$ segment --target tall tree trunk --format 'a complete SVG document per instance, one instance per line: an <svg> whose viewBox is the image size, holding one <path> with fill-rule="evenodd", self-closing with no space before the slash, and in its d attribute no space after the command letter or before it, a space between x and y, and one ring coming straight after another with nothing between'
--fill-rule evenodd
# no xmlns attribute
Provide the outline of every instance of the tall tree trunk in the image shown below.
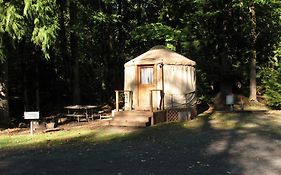
<svg viewBox="0 0 281 175"><path fill-rule="evenodd" d="M59 20L60 28L59 32L60 36L60 47L62 59L65 61L68 61L68 56L67 41L65 25L65 21L64 14L66 9L66 5L65 1L64 1L60 0L62 1L58 1L59 5Z"/></svg>
<svg viewBox="0 0 281 175"><path fill-rule="evenodd" d="M111 80L110 73L114 71L115 70L110 67L111 64L110 63L112 56L112 42L111 27L109 23L103 23L102 26L102 30L103 30L102 34L102 38L104 42L102 44L102 51L101 51L103 54L103 66L101 78L102 79L101 83L102 93L101 99L102 97L102 102L107 102L110 95L110 91L112 84L110 80ZM100 2L99 11L102 12L111 14L110 13L108 7L106 4L102 4L102 1L98 1Z"/></svg>
<svg viewBox="0 0 281 175"><path fill-rule="evenodd" d="M141 2L142 1L138 0L137 5L137 13L136 11L137 15L137 24L140 25L141 25L142 19L142 11Z"/></svg>
<svg viewBox="0 0 281 175"><path fill-rule="evenodd" d="M79 59L78 50L78 44L77 31L75 30L71 30L70 37L70 41L71 57L74 64L73 67L73 102L74 104L78 104L81 102L80 85ZM77 23L77 8L75 2L70 1L70 26L72 29L75 25L79 25Z"/></svg>
<svg viewBox="0 0 281 175"><path fill-rule="evenodd" d="M60 40L60 52L62 59L62 60L64 67L64 72L63 74L66 80L67 85L67 89L65 89L65 94L66 92L68 99L71 95L70 93L72 89L71 86L71 79L70 81L71 75L71 62L69 58L69 56L70 54L68 49L67 48L68 44L67 33L65 25L65 16L64 18L65 13L67 13L66 9L67 5L65 0L60 0L56 2L58 2L59 10L59 21L60 27L59 34L61 39Z"/></svg>
<svg viewBox="0 0 281 175"><path fill-rule="evenodd" d="M111 94L112 86L112 74L116 73L115 72L115 67L110 67L112 64L112 55L113 45L112 41L113 39L112 34L112 30L110 24L106 24L103 26L105 35L103 35L105 43L104 42L105 46L104 48L107 48L107 50L104 50L104 57L103 61L104 65L103 72L103 92L104 90L103 102L107 102ZM107 7L106 5L104 10L105 12L110 14L111 13Z"/></svg>
<svg viewBox="0 0 281 175"><path fill-rule="evenodd" d="M117 66L111 67L113 64L116 65L118 64L113 60L113 39L112 32L110 27L108 27L108 47L107 66L106 79L107 77L106 84L106 90L107 95L105 100L106 100L107 103L108 101L111 96L113 92L113 88L115 85L113 83L114 75L115 77L117 70L116 72Z"/></svg>
<svg viewBox="0 0 281 175"><path fill-rule="evenodd" d="M231 78L232 78L231 75L232 74L231 69L231 65L229 56L229 48L228 29L228 20L231 19L231 16L229 16L229 8L227 3L224 3L222 7L221 24L221 33L222 37L219 39L222 41L220 41L218 49L219 49L220 65L221 66L220 71L220 91L223 95L227 95L231 93L232 93Z"/></svg>
<svg viewBox="0 0 281 175"><path fill-rule="evenodd" d="M0 123L3 123L8 124L10 120L9 116L9 112L8 95L8 65L7 61L0 63L0 98Z"/></svg>
<svg viewBox="0 0 281 175"><path fill-rule="evenodd" d="M214 103L216 109L222 110L226 108L226 96L232 94L232 68L229 56L229 49L228 26L228 20L232 18L231 17L229 13L229 8L227 2L224 2L221 7L222 14L221 15L218 20L218 24L220 29L220 36L218 37L219 41L218 46L217 53L219 57L219 63L220 67L219 72L220 70L219 77L219 82L220 80L219 87L220 89L218 94L216 95Z"/></svg>
<svg viewBox="0 0 281 175"><path fill-rule="evenodd" d="M80 78L79 63L79 59L77 58L74 59L73 76L73 103L76 104L80 104L81 102L80 85Z"/></svg>
<svg viewBox="0 0 281 175"><path fill-rule="evenodd" d="M35 87L36 91L35 89L36 93L35 91L36 99L35 97L36 101L36 105L35 103L36 107L35 105L37 111L41 110L40 109L40 90L39 75L40 77L39 72L39 61L38 59L40 58L39 54L38 56L36 51L37 58L36 56L35 61L35 72L36 76L35 81Z"/></svg>
<svg viewBox="0 0 281 175"><path fill-rule="evenodd" d="M124 12L125 2L122 0L118 0L118 15L122 16L121 17L118 27L118 35L119 33L118 39L119 45L118 43L118 48L119 52L118 57L117 72L116 76L113 76L114 80L113 79L113 84L116 84L115 88L118 89L123 89L124 87L124 78L123 80L124 74L124 70L123 72L125 60L126 57L124 53L125 53L126 38L126 34L124 30L124 28L127 28L123 25L127 22L125 18ZM120 78L121 76L121 80Z"/></svg>
<svg viewBox="0 0 281 175"><path fill-rule="evenodd" d="M28 90L27 83L28 85L27 80L26 66L25 64L26 60L25 49L24 50L25 45L23 41L22 43L21 52L22 56L19 58L21 58L21 62L22 78L22 84L23 100L23 109L24 111L28 111L29 109L29 102L28 93L27 88Z"/></svg>
<svg viewBox="0 0 281 175"><path fill-rule="evenodd" d="M116 89L117 84L114 84L114 77L118 75L118 64L117 59L114 59L114 54L113 50L114 44L114 37L113 33L115 33L116 28L112 28L110 25L110 23L109 23L105 26L106 30L106 34L107 34L105 38L106 38L107 44L106 48L108 48L107 52L106 53L106 57L107 59L105 60L106 64L105 63L106 69L105 75L106 77L106 96L105 101L108 102L112 96L114 91L114 89ZM111 8L107 6L106 7L105 11L110 14L112 14L113 13ZM119 49L120 53L119 53L120 55L122 51L120 50ZM122 41L120 39L120 45ZM112 68L112 65L116 65L114 66Z"/></svg>
<svg viewBox="0 0 281 175"><path fill-rule="evenodd" d="M256 56L256 51L255 47L257 38L256 27L256 13L255 8L253 3L249 8L250 18L252 30L251 28L251 37L252 41L251 46L251 51L250 68L250 91L249 100L255 102L257 102L256 87L256 60L257 54Z"/></svg>

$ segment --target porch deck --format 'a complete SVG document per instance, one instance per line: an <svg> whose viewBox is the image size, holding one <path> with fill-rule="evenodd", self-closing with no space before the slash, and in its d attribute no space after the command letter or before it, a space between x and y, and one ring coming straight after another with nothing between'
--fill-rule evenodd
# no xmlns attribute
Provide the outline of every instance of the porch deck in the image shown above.
<svg viewBox="0 0 281 175"><path fill-rule="evenodd" d="M189 120L193 118L195 114L192 108L184 110L182 109L177 109L161 110L152 112L148 111L135 110L129 111L122 111L116 112L114 118L110 121L110 125L115 126L122 126L139 127L143 127L150 126L165 122L178 121L184 121Z"/></svg>

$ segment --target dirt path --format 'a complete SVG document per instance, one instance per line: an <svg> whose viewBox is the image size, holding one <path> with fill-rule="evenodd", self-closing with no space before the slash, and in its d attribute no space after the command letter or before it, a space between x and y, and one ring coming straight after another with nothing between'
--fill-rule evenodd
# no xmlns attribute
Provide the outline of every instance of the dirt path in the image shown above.
<svg viewBox="0 0 281 175"><path fill-rule="evenodd" d="M193 130L183 127L186 125L177 123L149 128L139 131L128 138L119 140L113 140L97 144L94 143L68 144L56 147L49 147L41 149L34 149L11 151L0 151L0 174L6 175L15 174L104 174L127 175L136 174L187 174L196 175L200 174L221 175L225 174L248 175L281 175L281 136L277 130L268 130L268 125L259 123L265 117L258 114L254 120L239 121L249 127L244 128L218 129L213 127L214 119L209 118L203 119L204 123L200 129ZM275 118L266 117L275 124ZM276 128L281 130L280 123L277 123Z"/></svg>

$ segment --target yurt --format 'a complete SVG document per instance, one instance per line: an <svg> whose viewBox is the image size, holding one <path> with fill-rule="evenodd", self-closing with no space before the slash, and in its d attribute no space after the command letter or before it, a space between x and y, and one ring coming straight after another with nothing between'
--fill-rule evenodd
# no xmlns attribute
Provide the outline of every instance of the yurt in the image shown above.
<svg viewBox="0 0 281 175"><path fill-rule="evenodd" d="M193 61L179 54L164 47L157 46L153 48L133 59L125 63L124 91L132 92L132 102L125 104L125 108L128 108L136 110L148 110L152 108L155 109L165 109L181 109L186 108L194 102L196 89L196 76L195 69L196 63Z"/></svg>

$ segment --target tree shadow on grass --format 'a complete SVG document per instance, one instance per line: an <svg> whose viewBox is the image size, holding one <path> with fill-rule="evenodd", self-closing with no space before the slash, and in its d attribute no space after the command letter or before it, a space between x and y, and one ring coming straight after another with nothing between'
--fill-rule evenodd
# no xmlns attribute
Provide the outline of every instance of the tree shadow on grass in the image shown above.
<svg viewBox="0 0 281 175"><path fill-rule="evenodd" d="M111 139L98 142L95 141L98 136L98 133L91 134L73 138L66 143L58 146L48 146L37 149L31 149L8 151L0 151L0 171L4 174L197 174L235 174L239 175L248 174L281 174L281 169L280 164L281 160L280 141L280 134L268 130L266 125L259 124L258 121L247 119L242 115L225 116L232 120L236 120L232 128L225 129L214 126L213 114L208 114L200 117L190 122L182 123L170 123L144 129L135 132L128 135L115 137ZM256 128L244 128L239 125L246 124L250 124L256 122ZM98 132L107 132L106 129Z"/></svg>
<svg viewBox="0 0 281 175"><path fill-rule="evenodd" d="M8 125L0 124L0 131L4 130L8 128Z"/></svg>

